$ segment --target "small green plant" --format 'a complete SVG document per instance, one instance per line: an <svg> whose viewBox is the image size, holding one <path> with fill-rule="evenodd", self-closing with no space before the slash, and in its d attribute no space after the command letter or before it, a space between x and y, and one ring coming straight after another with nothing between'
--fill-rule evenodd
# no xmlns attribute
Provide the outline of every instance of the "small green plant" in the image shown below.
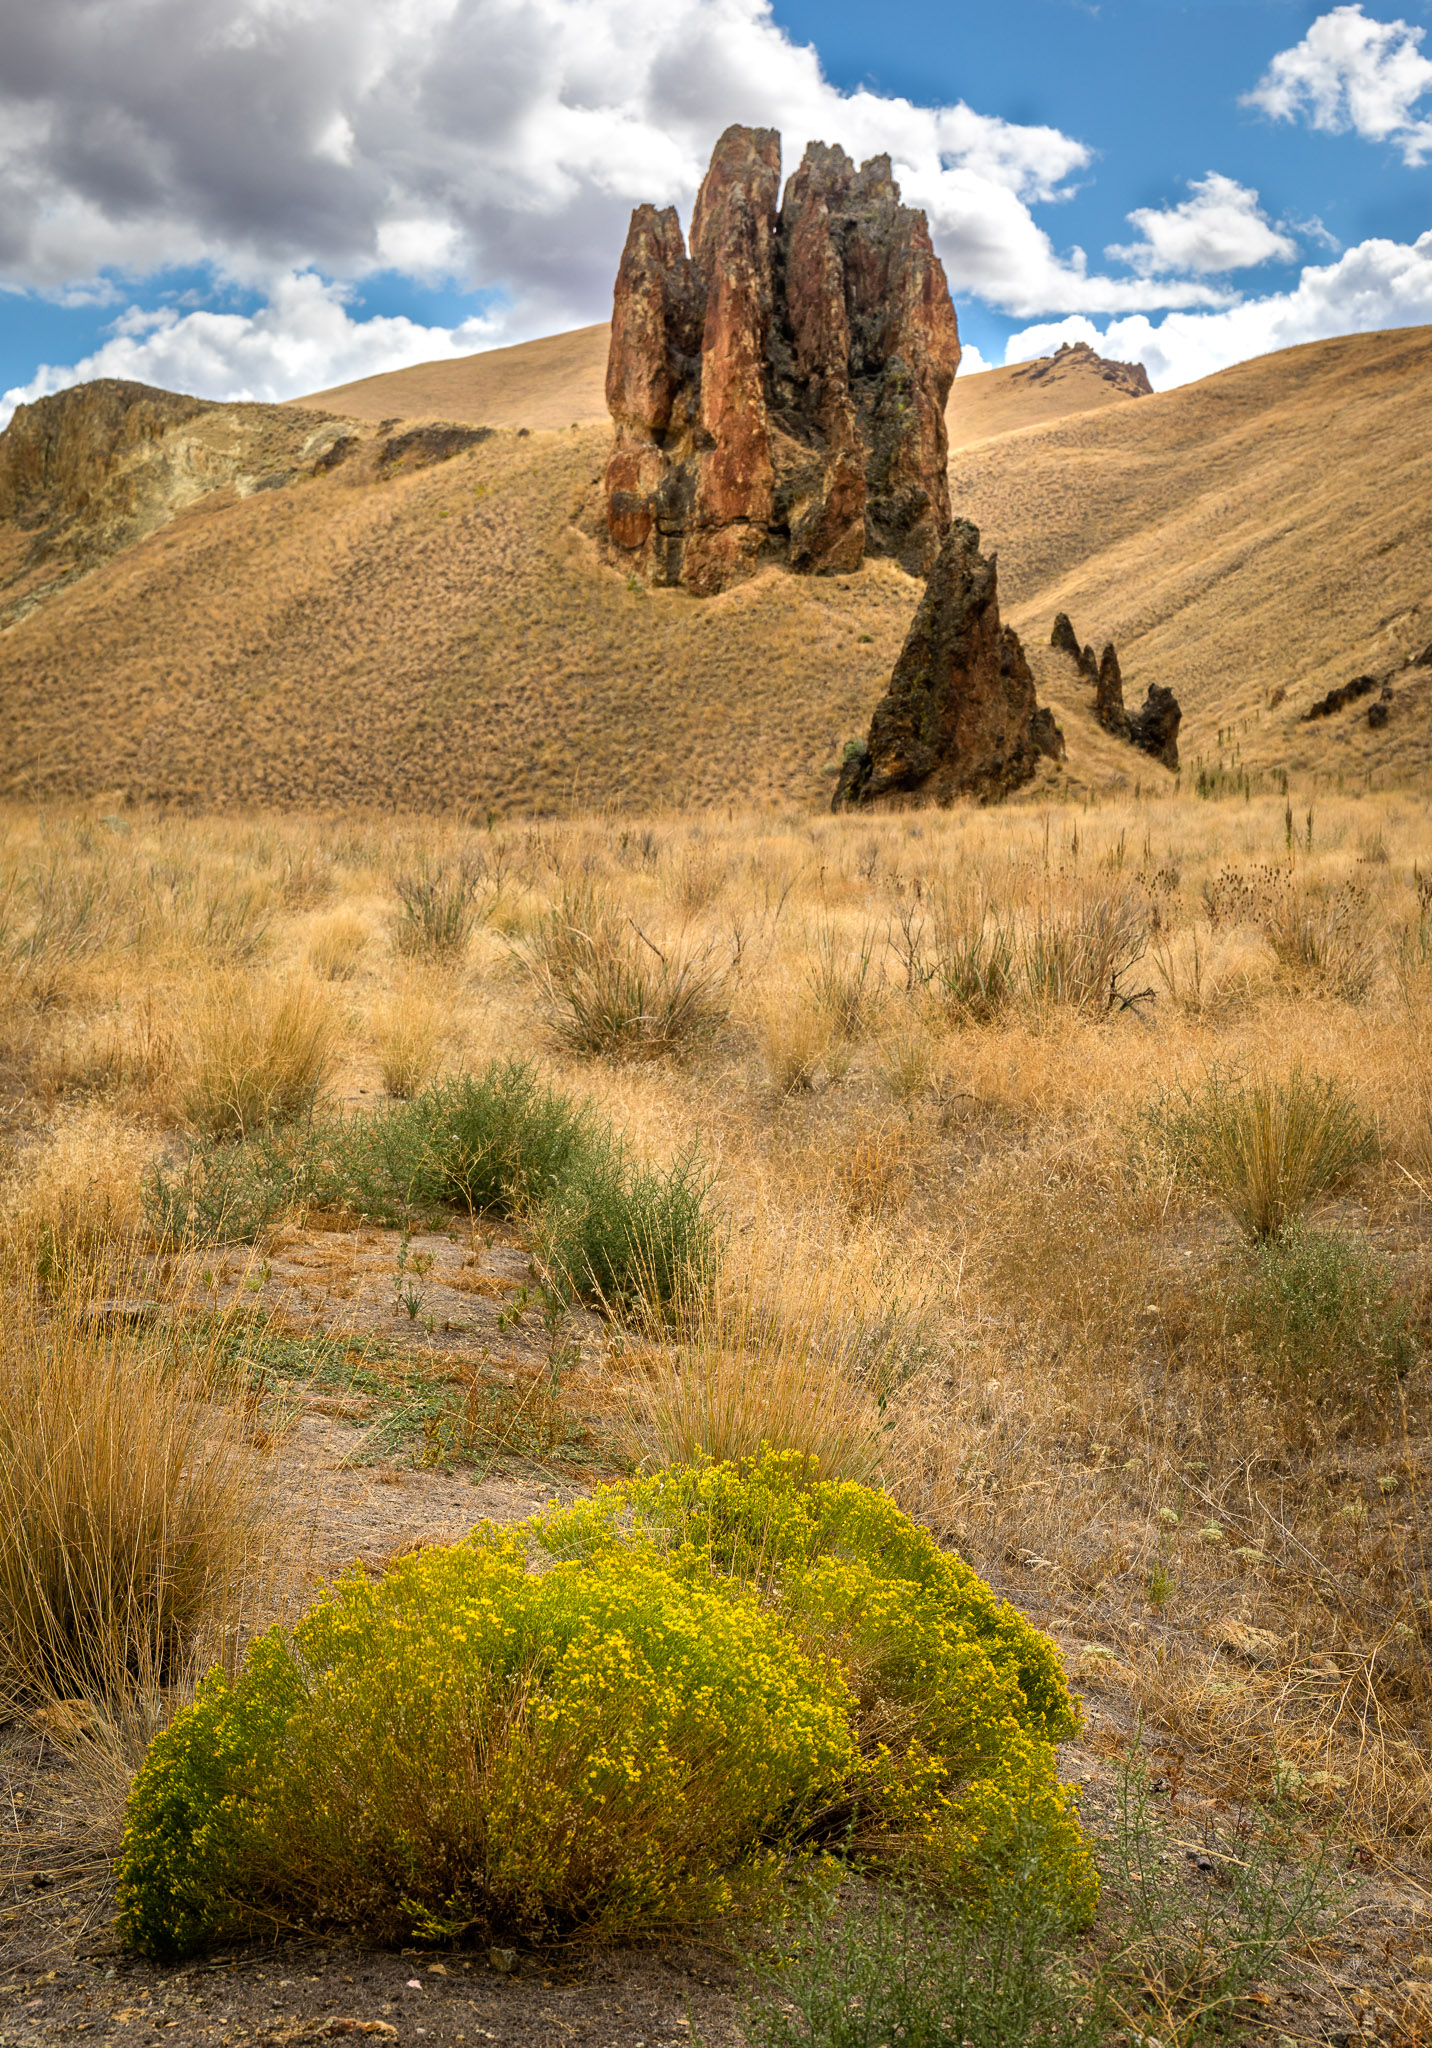
<svg viewBox="0 0 1432 2048"><path fill-rule="evenodd" d="M754 2048L1026 2048L1093 2048L1106 2037L1107 2010L1101 1996L1080 1998L1057 1916L1029 1907L1017 1892L997 1894L985 1914L951 1913L930 1900L889 1888L850 1902L839 1921L823 1901L812 1903L781 1935L779 1955L758 1965L760 1988L745 2012L745 2036Z"/></svg>
<svg viewBox="0 0 1432 2048"><path fill-rule="evenodd" d="M1145 1129L1179 1178L1220 1200L1248 1236L1260 1241L1276 1235L1320 1197L1344 1185L1373 1152L1373 1133L1353 1100L1337 1080L1309 1074L1296 1062L1282 1081L1264 1076L1245 1079L1219 1067L1210 1068L1200 1086L1178 1086L1161 1096L1145 1114Z"/></svg>
<svg viewBox="0 0 1432 2048"><path fill-rule="evenodd" d="M832 927L826 923L819 932L816 953L807 970L807 981L816 1010L825 1017L838 1036L852 1043L866 1037L878 1020L886 994L882 977L875 970L876 932L867 928L853 953L841 946Z"/></svg>
<svg viewBox="0 0 1432 2048"><path fill-rule="evenodd" d="M1124 979L1145 955L1149 934L1148 912L1135 894L1094 893L1069 904L1050 902L1039 909L1020 949L1020 963L1027 996L1036 1009L1056 1004L1098 1017L1120 1004L1127 1008L1146 998L1124 986Z"/></svg>
<svg viewBox="0 0 1432 2048"><path fill-rule="evenodd" d="M1297 1221L1254 1248L1236 1303L1236 1316L1249 1335L1260 1369L1284 1386L1297 1386L1356 1405L1360 1397L1374 1397L1412 1368L1419 1354L1411 1302L1397 1287L1395 1272L1358 1237L1318 1230Z"/></svg>
<svg viewBox="0 0 1432 2048"><path fill-rule="evenodd" d="M1146 1576L1146 1597L1153 1607L1160 1609L1167 1605L1173 1595L1175 1584L1172 1572L1163 1563L1156 1563L1150 1567Z"/></svg>

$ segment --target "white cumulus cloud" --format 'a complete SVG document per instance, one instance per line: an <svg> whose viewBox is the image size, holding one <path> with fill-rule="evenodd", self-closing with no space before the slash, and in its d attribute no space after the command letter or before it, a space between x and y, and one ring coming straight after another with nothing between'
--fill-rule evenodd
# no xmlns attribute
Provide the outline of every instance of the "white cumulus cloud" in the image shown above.
<svg viewBox="0 0 1432 2048"><path fill-rule="evenodd" d="M1160 390L1187 382L1255 356L1340 334L1432 323L1432 234L1431 230L1410 245L1372 238L1346 251L1335 263L1304 268L1295 287L1217 311L1172 311L1156 323L1140 314L1111 320L1102 331L1086 316L1032 325L1011 336L1006 348L1007 363L1053 352L1063 341L1087 341L1103 355L1144 362L1153 385Z"/></svg>
<svg viewBox="0 0 1432 2048"><path fill-rule="evenodd" d="M1262 79L1243 101L1281 120L1306 119L1312 127L1335 133L1353 131L1365 139L1394 143L1409 166L1420 165L1432 150L1432 122L1416 113L1417 104L1432 87L1432 62L1420 53L1425 31L1400 19L1385 23L1368 17L1360 4L1338 6L1315 20L1300 43L1274 57Z"/></svg>
<svg viewBox="0 0 1432 2048"><path fill-rule="evenodd" d="M961 104L926 107L866 90L841 92L824 77L816 50L795 42L772 18L769 0L52 0L12 10L0 46L0 288L69 297L119 295L167 267L198 265L269 296L259 315L165 316L144 331L124 320L87 364L44 372L51 381L120 364L217 386L292 393L352 374L353 361L382 362L426 330L355 321L317 280L355 281L383 270L500 293L508 310L489 340L516 341L604 315L630 208L643 199L689 207L716 136L732 121L780 128L789 169L812 138L843 144L857 159L888 151L908 202L925 208L954 289L1024 318L1076 309L1105 313L1227 303L1227 293L1197 277L1099 275L1078 247L1061 251L1032 210L1057 203L1092 160L1087 145L1053 127L1002 121ZM301 331L286 348L279 322L302 305Z"/></svg>
<svg viewBox="0 0 1432 2048"><path fill-rule="evenodd" d="M128 379L209 398L271 401L426 361L467 354L492 344L492 323L474 319L452 329L426 326L399 315L354 320L344 304L342 290L306 271L276 279L267 302L253 314L168 309L123 314L101 347L81 362L63 367L42 365L32 380L0 397L0 425L17 406L77 382L103 377Z"/></svg>
<svg viewBox="0 0 1432 2048"><path fill-rule="evenodd" d="M1296 242L1269 221L1260 204L1257 192L1220 173L1212 172L1191 183L1191 198L1169 208L1139 208L1127 216L1140 235L1134 244L1110 246L1105 252L1109 257L1129 264L1143 276L1170 272L1221 273L1251 267L1273 260L1290 261L1297 255Z"/></svg>

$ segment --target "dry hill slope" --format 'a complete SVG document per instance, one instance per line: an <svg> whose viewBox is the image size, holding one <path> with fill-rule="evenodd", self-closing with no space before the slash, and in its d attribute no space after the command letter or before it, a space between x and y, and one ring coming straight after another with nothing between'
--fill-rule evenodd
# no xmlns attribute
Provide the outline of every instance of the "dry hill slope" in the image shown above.
<svg viewBox="0 0 1432 2048"><path fill-rule="evenodd" d="M146 435L129 447L107 443L64 484L0 508L0 749L0 790L16 794L117 791L189 802L359 803L504 809L823 797L841 738L864 729L913 612L919 588L889 564L815 583L770 572L714 601L630 587L570 524L605 456L606 427L522 435L394 427L297 408L199 405L156 395ZM1327 343L1249 364L1179 392L1112 403L1070 375L1055 421L1018 407L1050 390L1001 370L955 384L953 498L1000 550L1004 597L1066 730L1074 782L1160 779L1165 771L1098 732L1086 693L1044 645L1055 608L1069 608L1086 639L1117 638L1133 695L1153 680L1171 682L1186 706L1185 761L1216 756L1218 728L1237 727L1245 761L1421 772L1432 746L1426 685L1401 679L1387 730L1369 732L1363 705L1312 726L1294 722L1311 698L1375 661L1386 667L1432 638L1432 539L1418 443L1432 385L1430 335L1422 330ZM528 413L540 386L567 413L535 343L502 370ZM103 409L98 385L72 400L82 417ZM975 425L1024 420L972 441Z"/></svg>
<svg viewBox="0 0 1432 2048"><path fill-rule="evenodd" d="M527 343L368 377L291 401L294 406L331 412L371 422L431 417L496 427L554 429L607 421L604 385L610 323L603 323Z"/></svg>
<svg viewBox="0 0 1432 2048"><path fill-rule="evenodd" d="M1003 590L1013 624L1032 639L1046 639L1054 611L1068 610L1084 640L1118 642L1129 697L1155 681L1173 688L1184 706L1183 760L1247 764L1357 774L1423 773L1432 759L1432 671L1395 679L1390 719L1381 732L1368 729L1366 701L1311 725L1301 715L1319 698L1365 670L1381 674L1432 641L1432 476L1425 456L1432 415L1432 328L1328 340L1258 359L1172 392L966 446L951 458L952 499L1000 550Z"/></svg>

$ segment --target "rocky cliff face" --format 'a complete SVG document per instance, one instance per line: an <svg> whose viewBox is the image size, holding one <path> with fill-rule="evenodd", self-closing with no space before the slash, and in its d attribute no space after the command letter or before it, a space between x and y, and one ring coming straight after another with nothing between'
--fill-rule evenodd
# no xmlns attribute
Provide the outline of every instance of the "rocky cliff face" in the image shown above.
<svg viewBox="0 0 1432 2048"><path fill-rule="evenodd" d="M874 714L865 746L847 754L832 805L837 809L906 794L945 804L962 794L993 801L1032 779L1042 756L1062 757L1065 743L1050 712L1037 706L1034 680L1018 636L999 620L996 559L980 553L978 529L959 519L950 527L886 692Z"/></svg>
<svg viewBox="0 0 1432 2048"><path fill-rule="evenodd" d="M0 631L103 561L148 537L191 506L224 490L239 496L280 489L346 465L381 480L402 471L446 460L487 437L489 429L432 422L396 435L294 407L205 401L122 380L102 378L18 407L0 438Z"/></svg>
<svg viewBox="0 0 1432 2048"><path fill-rule="evenodd" d="M923 214L902 205L885 156L857 168L840 148L812 143L778 207L781 143L774 131L732 127L719 140L693 211L689 255L674 210L642 206L634 213L615 288L607 393L617 437L603 480L604 534L613 557L649 580L707 595L728 587L769 559L808 574L857 569L867 552L891 555L915 575L929 571L950 521L944 408L960 354L955 314Z"/></svg>

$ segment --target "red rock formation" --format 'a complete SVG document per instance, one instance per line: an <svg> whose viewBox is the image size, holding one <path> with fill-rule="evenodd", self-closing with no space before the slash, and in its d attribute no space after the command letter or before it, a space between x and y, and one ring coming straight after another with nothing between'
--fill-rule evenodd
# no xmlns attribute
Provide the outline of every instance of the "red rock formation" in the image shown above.
<svg viewBox="0 0 1432 2048"><path fill-rule="evenodd" d="M707 594L727 587L768 559L812 574L856 569L868 551L892 554L913 574L928 572L949 522L944 406L960 355L954 308L922 214L902 206L885 156L857 168L841 149L812 143L778 210L779 136L734 126L720 138L693 212L689 260L672 209L635 211L616 284L607 389L617 439L604 479L605 530L613 555L650 580Z"/></svg>
<svg viewBox="0 0 1432 2048"><path fill-rule="evenodd" d="M865 747L848 751L832 805L836 809L909 793L944 804L963 794L994 800L1032 779L1041 755L1062 756L1063 740L1050 712L1037 706L1034 680L1016 633L1000 624L996 559L980 554L978 529L958 519L949 530L885 694L874 713Z"/></svg>

